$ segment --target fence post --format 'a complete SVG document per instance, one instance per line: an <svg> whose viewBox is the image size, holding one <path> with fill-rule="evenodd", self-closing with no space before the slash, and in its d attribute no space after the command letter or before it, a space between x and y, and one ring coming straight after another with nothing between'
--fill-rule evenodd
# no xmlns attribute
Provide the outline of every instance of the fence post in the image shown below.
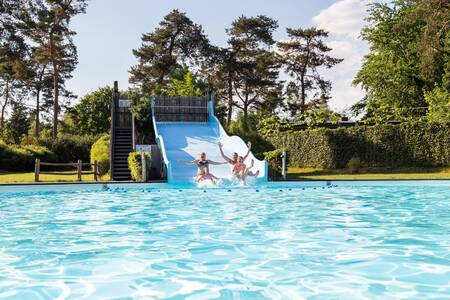
<svg viewBox="0 0 450 300"><path fill-rule="evenodd" d="M283 150L282 155L282 176L283 180L286 180L286 150Z"/></svg>
<svg viewBox="0 0 450 300"><path fill-rule="evenodd" d="M39 182L40 165L40 159L36 159L35 162L35 182Z"/></svg>
<svg viewBox="0 0 450 300"><path fill-rule="evenodd" d="M141 153L141 157L142 173L142 181L145 182L147 181L147 170L146 170L147 168L146 163L145 152L142 151Z"/></svg>
<svg viewBox="0 0 450 300"><path fill-rule="evenodd" d="M80 160L78 160L77 165L77 169L78 181L81 181L82 179L81 174L82 176L82 161Z"/></svg>
<svg viewBox="0 0 450 300"><path fill-rule="evenodd" d="M97 178L98 172L98 162L96 159L94 162L94 180L97 181L98 181L98 176Z"/></svg>

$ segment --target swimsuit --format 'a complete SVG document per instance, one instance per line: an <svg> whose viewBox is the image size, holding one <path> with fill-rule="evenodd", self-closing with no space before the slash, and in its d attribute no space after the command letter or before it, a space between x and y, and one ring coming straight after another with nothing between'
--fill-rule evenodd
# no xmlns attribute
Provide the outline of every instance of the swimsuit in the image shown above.
<svg viewBox="0 0 450 300"><path fill-rule="evenodd" d="M197 166L200 170L201 169L206 167L207 169L209 165L209 161L207 160L203 161L199 161L197 162Z"/></svg>
<svg viewBox="0 0 450 300"><path fill-rule="evenodd" d="M244 163L238 163L234 164L233 172L234 171L235 173L239 173L244 170L245 170L246 166Z"/></svg>

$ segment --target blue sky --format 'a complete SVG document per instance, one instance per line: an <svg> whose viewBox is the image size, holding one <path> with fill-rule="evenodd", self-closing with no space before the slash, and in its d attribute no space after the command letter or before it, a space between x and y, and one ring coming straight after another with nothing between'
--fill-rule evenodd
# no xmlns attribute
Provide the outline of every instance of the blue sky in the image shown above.
<svg viewBox="0 0 450 300"><path fill-rule="evenodd" d="M77 16L70 25L78 33L75 39L79 56L79 64L73 78L67 83L67 87L80 96L101 86L110 85L117 79L121 88L128 87L128 69L137 62L132 53L132 49L139 47L142 34L153 30L167 13L174 9L185 12L195 22L202 25L205 32L213 43L223 45L226 41L225 29L240 15L250 16L264 14L278 20L280 27L274 36L278 39L285 38L285 27L297 27L318 26L330 31L329 43L334 49L333 54L345 59L344 63L334 69L323 74L334 83L332 107L341 110L360 99L362 95L360 89L351 86L351 81L360 64L362 55L367 51L367 46L358 39L358 33L362 26L366 0L282 0L276 1L238 0L219 1L193 0L90 0L86 15Z"/></svg>

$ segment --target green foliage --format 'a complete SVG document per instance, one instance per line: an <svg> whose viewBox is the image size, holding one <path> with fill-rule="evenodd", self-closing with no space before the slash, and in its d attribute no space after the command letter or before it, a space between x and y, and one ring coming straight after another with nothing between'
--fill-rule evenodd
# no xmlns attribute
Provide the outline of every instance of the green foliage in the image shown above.
<svg viewBox="0 0 450 300"><path fill-rule="evenodd" d="M368 122L380 123L395 120L416 120L426 114L426 109L420 109L427 106L424 95L442 82L443 75L445 68L444 63L448 53L444 46L448 41L450 7L439 1L420 0L414 1L397 0L390 3L375 2L370 5L368 21L369 25L362 30L362 36L370 45L371 53L365 56L363 64L355 79L354 83L362 86L367 93L366 118Z"/></svg>
<svg viewBox="0 0 450 300"><path fill-rule="evenodd" d="M205 94L203 87L196 79L193 74L189 70L184 75L182 79L173 78L170 85L168 89L167 96L204 96Z"/></svg>
<svg viewBox="0 0 450 300"><path fill-rule="evenodd" d="M327 107L320 107L322 108L306 110L303 114L296 116L296 120L299 124L303 124L309 127L317 127L325 124L326 123L337 124L341 116Z"/></svg>
<svg viewBox="0 0 450 300"><path fill-rule="evenodd" d="M429 106L427 117L432 122L437 122L450 123L450 91L440 87L436 86L432 91L425 93L425 100Z"/></svg>
<svg viewBox="0 0 450 300"><path fill-rule="evenodd" d="M359 173L361 165L361 161L359 157L353 157L348 161L347 166L347 168L351 174L354 174Z"/></svg>
<svg viewBox="0 0 450 300"><path fill-rule="evenodd" d="M417 122L395 125L360 126L360 127L332 129L316 129L278 134L269 138L275 147L288 149L289 163L291 167L307 167L328 169L339 168L345 168L348 161L354 157L359 157L363 167L398 167L421 166L450 166L450 124Z"/></svg>
<svg viewBox="0 0 450 300"><path fill-rule="evenodd" d="M6 135L10 141L16 144L20 144L22 137L27 134L30 126L30 121L26 107L20 103L14 103L12 113L6 125Z"/></svg>
<svg viewBox="0 0 450 300"><path fill-rule="evenodd" d="M109 172L110 164L110 135L106 134L98 139L91 147L90 161L93 164L96 160L99 164L99 173L101 177Z"/></svg>
<svg viewBox="0 0 450 300"><path fill-rule="evenodd" d="M265 118L258 122L257 126L256 126L258 133L262 135L263 136L268 136L276 134L280 132L288 131L293 129L293 125L285 118L281 118L278 116L273 116L271 117Z"/></svg>
<svg viewBox="0 0 450 300"><path fill-rule="evenodd" d="M137 135L136 138L138 144L150 144L155 143L155 138L153 125L151 115L151 99L143 94L134 91L130 93L130 109L135 117L135 127Z"/></svg>
<svg viewBox="0 0 450 300"><path fill-rule="evenodd" d="M35 145L20 146L14 145L9 145L3 142L0 142L0 170L19 171L30 171L34 170L35 161L38 157L41 161L45 161L49 162L54 160L54 154L48 149L44 147Z"/></svg>
<svg viewBox="0 0 450 300"><path fill-rule="evenodd" d="M328 99L331 88L331 82L324 79L319 73L319 68L330 68L343 61L341 59L335 58L327 54L332 50L322 41L328 37L328 32L317 28L314 27L305 29L300 28L298 29L287 28L288 41L278 42L277 46L280 50L280 59L284 68L291 79L287 86L287 91L290 98L288 105L289 110L292 116L305 111L307 99L321 98Z"/></svg>
<svg viewBox="0 0 450 300"><path fill-rule="evenodd" d="M155 30L142 36L142 44L139 49L133 50L134 54L138 60L138 64L132 67L130 71L131 75L130 82L138 87L140 91L148 95L153 95L164 94L170 82L169 75L186 63L194 64L203 60L210 47L209 42L201 26L191 21L185 14L173 9L164 19Z"/></svg>
<svg viewBox="0 0 450 300"><path fill-rule="evenodd" d="M96 137L92 136L83 136L71 135L65 134L67 135L59 135L56 139L48 137L49 138L40 138L38 141L39 145L45 146L52 151L55 155L55 159L57 162L61 162L65 163L70 162L76 162L77 160L81 160L84 162L90 162L90 151L93 144L97 139Z"/></svg>
<svg viewBox="0 0 450 300"><path fill-rule="evenodd" d="M228 133L231 135L235 135L241 137L244 141L252 143L252 152L256 157L261 158L264 152L268 151L273 150L272 145L257 132L257 126L260 116L255 114L250 114L247 118L247 122L245 122L244 116L240 115L233 121L228 129Z"/></svg>
<svg viewBox="0 0 450 300"><path fill-rule="evenodd" d="M270 179L274 179L281 178L282 172L282 157L283 149L275 149L277 150L269 151L264 153L264 159L267 160L269 168L269 174L268 174Z"/></svg>
<svg viewBox="0 0 450 300"><path fill-rule="evenodd" d="M86 135L96 135L105 133L109 131L110 125L111 106L113 89L109 86L100 88L95 91L84 96L77 105L76 104L71 112L71 117L73 120L73 129L77 134Z"/></svg>
<svg viewBox="0 0 450 300"><path fill-rule="evenodd" d="M141 152L131 152L128 157L128 166L130 170L131 174L131 177L136 181L142 181L142 163ZM151 173L151 157L149 153L145 153L145 161L146 165L147 177L149 180Z"/></svg>

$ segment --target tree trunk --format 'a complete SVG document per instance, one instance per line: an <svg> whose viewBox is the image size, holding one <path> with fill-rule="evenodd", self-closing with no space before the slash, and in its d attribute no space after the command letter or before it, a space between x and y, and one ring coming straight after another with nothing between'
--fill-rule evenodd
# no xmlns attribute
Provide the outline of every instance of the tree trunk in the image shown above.
<svg viewBox="0 0 450 300"><path fill-rule="evenodd" d="M36 94L36 108L35 125L35 137L38 138L39 138L40 132L40 121L39 117L40 111L40 89L37 89Z"/></svg>
<svg viewBox="0 0 450 300"><path fill-rule="evenodd" d="M243 103L243 113L244 129L247 130L248 130L248 103L249 103L248 99L249 95L247 94L245 94L245 101Z"/></svg>
<svg viewBox="0 0 450 300"><path fill-rule="evenodd" d="M228 102L227 119L227 123L226 124L228 128L231 124L233 108L233 94L232 87L233 89L232 80L232 74L231 61L230 63L228 75Z"/></svg>
<svg viewBox="0 0 450 300"><path fill-rule="evenodd" d="M0 128L3 132L4 127L4 123L5 111L9 101L9 80L6 80L5 97L5 101L2 106L1 111Z"/></svg>
<svg viewBox="0 0 450 300"><path fill-rule="evenodd" d="M55 53L53 36L51 33L50 38L50 52L53 68L53 87L54 99L53 108L54 112L53 116L53 120L52 137L55 138L57 137L58 123L59 98L59 79L58 64L55 55Z"/></svg>
<svg viewBox="0 0 450 300"><path fill-rule="evenodd" d="M300 99L301 97L300 110L301 114L303 114L305 110L306 97L305 92L306 94L305 85L305 81L304 74L302 74L301 77L301 92Z"/></svg>

